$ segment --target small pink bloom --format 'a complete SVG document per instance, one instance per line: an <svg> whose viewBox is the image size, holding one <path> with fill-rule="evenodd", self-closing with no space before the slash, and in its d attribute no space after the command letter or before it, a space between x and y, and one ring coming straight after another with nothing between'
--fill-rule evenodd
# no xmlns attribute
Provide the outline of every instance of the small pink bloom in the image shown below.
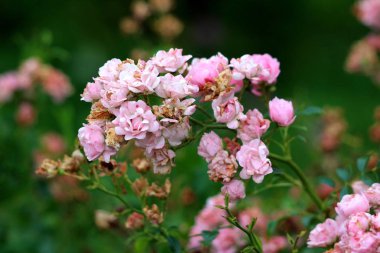
<svg viewBox="0 0 380 253"><path fill-rule="evenodd" d="M291 125L294 121L295 119L293 106L291 101L289 101L275 97L275 98L270 101L269 104L269 111L271 119L279 125L282 126L287 126Z"/></svg>
<svg viewBox="0 0 380 253"><path fill-rule="evenodd" d="M345 222L346 230L347 234L352 236L357 234L359 233L363 233L367 231L369 227L371 220L371 215L368 213L362 212L360 212L350 216L346 223Z"/></svg>
<svg viewBox="0 0 380 253"><path fill-rule="evenodd" d="M233 79L238 80L242 80L246 78L252 81L254 80L258 80L258 76L260 72L260 68L258 64L255 60L253 56L251 55L245 54L247 55L243 55L241 58L235 59L231 59L231 65L233 69Z"/></svg>
<svg viewBox="0 0 380 253"><path fill-rule="evenodd" d="M367 198L369 201L371 205L376 206L380 206L380 185L379 183L375 183L364 193Z"/></svg>
<svg viewBox="0 0 380 253"><path fill-rule="evenodd" d="M184 79L182 75L173 76L173 75L169 73L162 77L161 76L161 81L157 88L155 89L157 95L163 98L177 98L181 99L187 96L189 96L193 95L198 92L198 87L187 82L185 78Z"/></svg>
<svg viewBox="0 0 380 253"><path fill-rule="evenodd" d="M263 83L268 84L270 85L275 83L280 73L280 64L276 58L274 58L268 54L264 54L262 55L258 54L254 54L253 56L252 54L253 61L258 65L260 69L258 78L253 80L252 81L253 84Z"/></svg>
<svg viewBox="0 0 380 253"><path fill-rule="evenodd" d="M269 151L264 143L258 139L255 139L243 145L239 151L237 152L236 157L241 167L243 168L240 174L240 178L247 179L252 176L253 180L257 183L261 183L263 180L265 175L272 173L272 169L270 160L266 157L269 155Z"/></svg>
<svg viewBox="0 0 380 253"><path fill-rule="evenodd" d="M352 188L354 193L356 194L359 193L363 193L367 191L369 187L370 186L366 185L363 181L357 180L359 181L354 181L351 185Z"/></svg>
<svg viewBox="0 0 380 253"><path fill-rule="evenodd" d="M220 96L212 102L212 106L214 113L214 118L215 116L217 122L224 123L226 123L228 128L234 129L238 128L240 120L244 120L246 118L244 114L243 113L243 107L238 100L236 96L235 98L233 91L232 93L226 94Z"/></svg>
<svg viewBox="0 0 380 253"><path fill-rule="evenodd" d="M201 139L198 148L198 154L204 158L207 162L210 162L215 156L219 151L223 149L223 145L222 140L216 133L212 131L212 132L204 134Z"/></svg>
<svg viewBox="0 0 380 253"><path fill-rule="evenodd" d="M21 103L18 109L16 117L17 121L20 125L27 126L31 125L34 123L36 116L36 112L32 104L31 104L27 102L22 102L24 103Z"/></svg>
<svg viewBox="0 0 380 253"><path fill-rule="evenodd" d="M362 0L358 2L357 9L357 13L360 20L366 25L375 28L380 28L380 2L377 0Z"/></svg>
<svg viewBox="0 0 380 253"><path fill-rule="evenodd" d="M199 87L199 90L202 90L205 84L211 82L212 84L222 71L228 68L228 59L223 56L220 52L218 55L210 57L209 59L204 58L200 59L194 59L192 63L189 68L189 71L186 78L190 83Z"/></svg>
<svg viewBox="0 0 380 253"><path fill-rule="evenodd" d="M200 224L201 225L205 228L209 228L205 230L211 230L221 225L226 223L226 221L224 217L226 213L225 212L225 211L214 206L205 206L201 211L196 218L196 224ZM224 202L223 205L224 207Z"/></svg>
<svg viewBox="0 0 380 253"><path fill-rule="evenodd" d="M170 173L172 166L174 165L173 160L175 156L175 152L165 147L164 148L158 149L154 149L150 152L145 152L146 156L152 160L154 166L153 170L155 174L166 174Z"/></svg>
<svg viewBox="0 0 380 253"><path fill-rule="evenodd" d="M168 124L166 127L164 123L163 131L163 135L168 141L171 146L177 146L181 144L183 140L187 138L191 127L189 123L188 117L182 121L182 122L174 124Z"/></svg>
<svg viewBox="0 0 380 253"><path fill-rule="evenodd" d="M193 56L189 55L182 55L182 49L174 49L172 48L168 51L161 50L156 53L156 54L152 59L152 63L156 65L160 73L167 72L175 72L179 70L185 66L186 61L187 61Z"/></svg>
<svg viewBox="0 0 380 253"><path fill-rule="evenodd" d="M56 154L61 154L65 151L66 147L65 141L61 135L54 133L46 133L42 138L42 143L44 147L49 153Z"/></svg>
<svg viewBox="0 0 380 253"><path fill-rule="evenodd" d="M100 99L101 98L101 94L102 88L101 82L100 82L96 80L95 81L94 83L87 83L86 87L81 95L81 100L88 102L92 102Z"/></svg>
<svg viewBox="0 0 380 253"><path fill-rule="evenodd" d="M373 233L369 232L367 232L367 233L354 235L356 236L349 237L347 245L348 251L345 252L360 253L369 253L374 252L372 253L378 252L378 248L379 246L380 240L379 236Z"/></svg>
<svg viewBox="0 0 380 253"><path fill-rule="evenodd" d="M224 183L224 185L221 190L221 191L223 194L224 195L228 194L231 200L243 199L246 195L245 194L245 188L244 183L240 180L238 180L234 179L227 183Z"/></svg>
<svg viewBox="0 0 380 253"><path fill-rule="evenodd" d="M102 154L105 149L105 143L104 134L102 129L100 126L93 124L84 124L84 126L78 130L78 137L81 145L84 149L85 154L88 160L90 161L94 160L102 155Z"/></svg>
<svg viewBox="0 0 380 253"><path fill-rule="evenodd" d="M135 145L142 148L146 149L147 152L152 152L153 149L159 149L163 148L165 144L165 140L163 136L162 137L162 132L159 130L155 132L149 132L147 133L145 138L143 139L138 139L135 141Z"/></svg>
<svg viewBox="0 0 380 253"><path fill-rule="evenodd" d="M248 142L254 139L260 138L268 129L270 125L270 121L266 119L264 119L262 114L256 109L252 110L249 110L246 114L246 119L241 121L238 131L237 137L241 139L243 143Z"/></svg>
<svg viewBox="0 0 380 253"><path fill-rule="evenodd" d="M129 101L125 102L121 105L119 110L116 114L116 119L111 122L115 125L115 131L117 135L124 135L125 140L138 139L145 139L147 132L156 132L159 128L159 124L155 116L152 112L150 107L142 100L136 101Z"/></svg>
<svg viewBox="0 0 380 253"><path fill-rule="evenodd" d="M111 81L116 81L119 75L120 69L119 70L119 65L123 62L119 59L114 58L114 59L109 60L100 68L98 73L100 78L104 80Z"/></svg>
<svg viewBox="0 0 380 253"><path fill-rule="evenodd" d="M357 213L362 212L368 212L369 208L370 208L368 199L363 195L361 194L352 194L350 195L345 195L337 205L335 209L337 214L343 217L348 217Z"/></svg>
<svg viewBox="0 0 380 253"><path fill-rule="evenodd" d="M100 90L101 100L100 100L103 106L109 109L112 109L120 106L123 102L127 100L129 95L129 91L128 87L124 84L119 83L121 82L111 81L103 82L98 77L95 81L95 82L99 81L103 83L102 84L103 88Z"/></svg>
<svg viewBox="0 0 380 253"><path fill-rule="evenodd" d="M233 178L236 172L238 166L236 160L236 159L233 155L229 155L227 151L223 150L220 150L211 161L208 166L208 174L211 180L217 182L217 181L228 182Z"/></svg>
<svg viewBox="0 0 380 253"><path fill-rule="evenodd" d="M323 223L318 224L310 233L308 240L308 247L325 247L330 245L335 242L338 236L338 228L337 224L335 220L329 219L325 219L327 220Z"/></svg>

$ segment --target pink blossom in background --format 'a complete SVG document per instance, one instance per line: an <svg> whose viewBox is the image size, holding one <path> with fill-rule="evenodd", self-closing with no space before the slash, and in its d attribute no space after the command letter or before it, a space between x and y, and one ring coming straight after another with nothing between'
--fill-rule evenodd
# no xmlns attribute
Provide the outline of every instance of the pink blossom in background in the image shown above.
<svg viewBox="0 0 380 253"><path fill-rule="evenodd" d="M246 227L247 226L251 223L254 218L258 219L257 220L255 226L255 231L256 231L262 234L265 234L267 229L268 221L268 217L266 217L259 207L253 206L252 206L240 212L238 216L238 219L242 226Z"/></svg>
<svg viewBox="0 0 380 253"><path fill-rule="evenodd" d="M275 98L270 101L269 104L269 108L270 118L279 125L285 127L291 125L294 121L295 119L293 106L291 101L289 101L275 97Z"/></svg>
<svg viewBox="0 0 380 253"><path fill-rule="evenodd" d="M17 112L16 117L17 122L21 125L26 126L32 125L35 121L36 117L36 113L35 109L32 104L31 104L27 102L24 102L20 104Z"/></svg>
<svg viewBox="0 0 380 253"><path fill-rule="evenodd" d="M189 68L189 71L186 78L190 83L199 87L199 91L203 89L206 83L213 83L218 76L223 71L228 68L228 59L223 56L224 55L220 54L220 53L207 59L205 58L198 59L194 59L192 63Z"/></svg>
<svg viewBox="0 0 380 253"><path fill-rule="evenodd" d="M156 53L156 54L152 59L152 63L157 67L160 73L167 72L174 72L178 71L184 67L185 67L186 62L193 56L189 55L182 55L182 49L174 49L172 48L168 51L161 50Z"/></svg>
<svg viewBox="0 0 380 253"><path fill-rule="evenodd" d="M288 246L288 242L285 236L274 236L268 239L263 239L263 245L262 245L264 253L275 253L279 252L284 249Z"/></svg>
<svg viewBox="0 0 380 253"><path fill-rule="evenodd" d="M212 102L212 107L214 112L214 116L217 122L226 123L228 128L234 129L238 128L240 119L245 121L246 117L243 113L243 107L238 100L237 97L234 97L234 93L232 91L231 93L222 95L220 96Z"/></svg>
<svg viewBox="0 0 380 253"><path fill-rule="evenodd" d="M308 242L307 241L309 247L325 247L330 245L335 242L335 241L338 236L338 226L335 220L331 219L327 219L324 223L318 224L310 233L309 237Z"/></svg>
<svg viewBox="0 0 380 253"><path fill-rule="evenodd" d="M64 140L62 136L56 133L46 133L42 138L42 144L46 151L53 154L61 154L65 151L66 147L65 141Z"/></svg>
<svg viewBox="0 0 380 253"><path fill-rule="evenodd" d="M189 96L193 95L198 92L198 87L194 85L187 82L185 78L181 75L173 76L174 75L168 73L162 77L161 76L161 81L157 88L155 89L157 95L163 98L176 98L181 99L187 96Z"/></svg>
<svg viewBox="0 0 380 253"><path fill-rule="evenodd" d="M73 91L73 90L72 86L69 80L65 74L58 70L50 67L46 67L43 71L41 77L41 81L43 89L52 97L54 101L58 103L61 102L69 96Z"/></svg>
<svg viewBox="0 0 380 253"><path fill-rule="evenodd" d="M262 114L256 109L252 110L247 111L246 115L246 119L242 120L238 129L237 137L241 139L243 143L248 142L254 139L260 138L268 129L270 125L270 121L266 119L264 119Z"/></svg>
<svg viewBox="0 0 380 253"><path fill-rule="evenodd" d="M99 69L98 73L100 78L107 81L116 81L119 75L120 70L119 65L123 64L121 63L123 62L119 59L114 58L114 59L109 60L101 67Z"/></svg>
<svg viewBox="0 0 380 253"><path fill-rule="evenodd" d="M101 127L97 125L93 124L83 124L85 125L81 128L80 128L78 132L78 136L80 143L84 150L86 156L89 161L91 161L96 159L100 157L105 149L105 144L104 133Z"/></svg>
<svg viewBox="0 0 380 253"><path fill-rule="evenodd" d="M244 183L240 180L234 179L227 183L224 183L224 185L221 190L221 191L223 195L227 195L228 194L231 200L243 199L246 195L245 192L245 188Z"/></svg>
<svg viewBox="0 0 380 253"><path fill-rule="evenodd" d="M19 87L19 80L17 72L7 72L7 73L0 75L0 102L5 102L9 101L12 97L14 93Z"/></svg>
<svg viewBox="0 0 380 253"><path fill-rule="evenodd" d="M210 133L205 133L202 137L199 144L198 149L198 154L204 158L207 162L209 162L214 158L217 153L223 149L223 144L222 140L215 132L211 131Z"/></svg>
<svg viewBox="0 0 380 253"><path fill-rule="evenodd" d="M101 82L97 80L96 80L92 83L87 83L86 87L81 95L81 100L88 102L93 102L100 99L101 97L101 92L103 88Z"/></svg>
<svg viewBox="0 0 380 253"><path fill-rule="evenodd" d="M219 233L212 243L212 247L211 252L214 253L233 253L237 252L240 246L244 245L244 235L242 231L235 227L231 228L224 228L219 230Z"/></svg>
<svg viewBox="0 0 380 253"><path fill-rule="evenodd" d="M136 101L128 101L123 103L120 107L119 111L117 112L116 119L111 122L115 125L115 130L116 134L124 136L125 140L138 139L145 139L147 132L156 132L159 128L159 124L155 116L152 112L150 107L142 100Z"/></svg>
<svg viewBox="0 0 380 253"><path fill-rule="evenodd" d="M357 5L357 15L360 20L366 25L377 29L380 29L380 1L376 0L360 0Z"/></svg>
<svg viewBox="0 0 380 253"><path fill-rule="evenodd" d="M370 206L369 207L369 202L365 196L361 194L353 194L351 195L345 195L337 205L335 209L338 215L340 215L344 217L348 217L357 213L362 212L366 212L369 210Z"/></svg>
<svg viewBox="0 0 380 253"><path fill-rule="evenodd" d="M239 176L243 179L247 179L251 177L257 183L261 183L263 180L265 175L269 174L273 172L270 161L267 157L269 154L269 150L263 142L258 139L255 139L243 145L239 151L237 152L236 157L242 169Z"/></svg>

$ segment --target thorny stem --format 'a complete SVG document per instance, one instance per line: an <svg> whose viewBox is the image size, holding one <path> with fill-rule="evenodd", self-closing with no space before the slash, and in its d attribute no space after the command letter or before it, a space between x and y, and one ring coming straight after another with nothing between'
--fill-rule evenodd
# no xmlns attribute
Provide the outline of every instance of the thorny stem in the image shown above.
<svg viewBox="0 0 380 253"><path fill-rule="evenodd" d="M305 175L301 169L289 156L285 157L280 156L276 154L270 154L269 157L272 160L278 161L288 165L290 167L300 180L303 187L306 192L316 205L321 211L324 211L324 206L321 200L316 194L312 187L308 181Z"/></svg>

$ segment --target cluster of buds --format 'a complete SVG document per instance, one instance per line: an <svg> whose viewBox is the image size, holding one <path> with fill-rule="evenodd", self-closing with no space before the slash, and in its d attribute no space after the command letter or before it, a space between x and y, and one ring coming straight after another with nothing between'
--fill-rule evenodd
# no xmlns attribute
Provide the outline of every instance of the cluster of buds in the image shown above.
<svg viewBox="0 0 380 253"><path fill-rule="evenodd" d="M190 234L191 238L188 245L188 250L198 252L202 247L202 243L203 239L201 235L203 231L211 231L218 228L218 234L211 244L211 252L225 253L232 252L238 252L238 250L248 243L244 239L244 233L236 227L229 227L229 224L225 218L227 215L225 210L215 207L218 206L224 206L225 197L221 195L217 195L209 198L205 206L196 217L194 226L191 229ZM262 239L263 243L263 252L268 253L276 253L286 248L287 244L286 236L278 236L268 237L266 232L269 219L270 218L264 215L258 207L252 207L252 206L240 211L232 210L237 213L237 219L242 227L248 227L253 219L257 219L254 230ZM234 202L230 203L231 208L235 209Z"/></svg>
<svg viewBox="0 0 380 253"><path fill-rule="evenodd" d="M152 30L160 37L166 40L173 40L181 34L183 30L183 24L177 17L170 13L173 8L174 4L174 0L151 0L147 1L143 0L134 0L131 5L131 9L132 15L127 17L123 18L120 23L120 28L123 33L127 35L137 34L146 23L150 25Z"/></svg>
<svg viewBox="0 0 380 253"><path fill-rule="evenodd" d="M32 96L36 91L37 85L41 85L42 89L50 96L52 97L55 102L61 102L72 93L72 86L65 74L49 65L41 63L38 59L31 58L24 61L18 70L5 73L0 76L0 103L8 102L11 99L15 92L22 91L26 97ZM29 122L30 120L24 118L30 114L25 113L25 111L31 111L30 104L22 104L22 109L20 106L18 119L22 122Z"/></svg>
<svg viewBox="0 0 380 253"><path fill-rule="evenodd" d="M331 249L325 252L334 253L341 253L345 252L352 253L361 253L378 252L380 248L380 184L376 183L369 187L357 187L356 193L349 195L345 195L337 205L335 209L337 215L335 219L327 219L322 223L318 224L310 233L308 243L308 247L328 247Z"/></svg>

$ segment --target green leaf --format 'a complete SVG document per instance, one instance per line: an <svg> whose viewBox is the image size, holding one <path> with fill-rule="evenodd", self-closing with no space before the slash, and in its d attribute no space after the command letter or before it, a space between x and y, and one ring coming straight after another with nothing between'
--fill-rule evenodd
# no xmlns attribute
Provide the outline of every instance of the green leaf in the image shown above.
<svg viewBox="0 0 380 253"><path fill-rule="evenodd" d="M211 246L212 241L214 240L219 233L219 231L215 229L215 230L208 231L206 230L202 231L201 236L202 234L203 239L202 244L207 247Z"/></svg>
<svg viewBox="0 0 380 253"><path fill-rule="evenodd" d="M297 114L307 116L317 115L321 115L323 113L323 109L319 107L315 106L309 106L299 113Z"/></svg>
<svg viewBox="0 0 380 253"><path fill-rule="evenodd" d="M359 159L358 157L357 163L357 167L361 173L364 173L367 166L367 165L369 158L370 157L360 157Z"/></svg>
<svg viewBox="0 0 380 253"><path fill-rule="evenodd" d="M248 246L246 247L239 252L243 253L248 253L257 252L255 248L252 246Z"/></svg>
<svg viewBox="0 0 380 253"><path fill-rule="evenodd" d="M267 232L268 236L274 235L278 224L278 220L273 220L269 222L267 226Z"/></svg>
<svg viewBox="0 0 380 253"><path fill-rule="evenodd" d="M336 171L336 173L341 180L345 182L348 181L349 181L350 177L350 174L348 170L343 168L338 168Z"/></svg>
<svg viewBox="0 0 380 253"><path fill-rule="evenodd" d="M176 238L172 236L168 236L167 239L169 246L171 251L175 253L180 253L181 251L181 246L179 242Z"/></svg>
<svg viewBox="0 0 380 253"><path fill-rule="evenodd" d="M148 252L149 239L146 237L139 237L139 238L135 240L134 247L134 252L139 253L143 253Z"/></svg>

